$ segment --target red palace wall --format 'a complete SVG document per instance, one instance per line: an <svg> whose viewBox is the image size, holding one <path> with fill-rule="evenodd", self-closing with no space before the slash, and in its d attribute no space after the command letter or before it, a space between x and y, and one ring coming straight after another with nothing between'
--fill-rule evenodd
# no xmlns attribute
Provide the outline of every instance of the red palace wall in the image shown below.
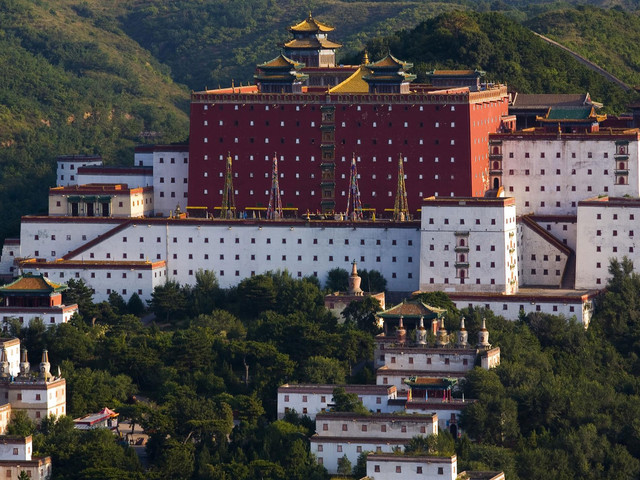
<svg viewBox="0 0 640 480"><path fill-rule="evenodd" d="M487 91L469 92L458 89L451 93L372 95L276 94L204 92L192 94L190 136L189 207L207 207L211 213L222 204L227 151L236 159L233 163L236 208L240 211L248 207L264 207L268 205L273 155L277 153L283 207L297 207L300 215L321 210L321 184L322 144L335 144L335 210L342 213L346 208L351 157L355 154L358 159L359 185L363 207L376 209L376 215L390 216L384 209L393 209L397 187L397 166L400 153L406 158L404 165L409 206L411 212L417 212L424 196L481 196L489 186L488 165L488 134L499 129L501 116L508 113L506 88L502 87ZM334 141L322 140L322 107L334 106Z"/></svg>

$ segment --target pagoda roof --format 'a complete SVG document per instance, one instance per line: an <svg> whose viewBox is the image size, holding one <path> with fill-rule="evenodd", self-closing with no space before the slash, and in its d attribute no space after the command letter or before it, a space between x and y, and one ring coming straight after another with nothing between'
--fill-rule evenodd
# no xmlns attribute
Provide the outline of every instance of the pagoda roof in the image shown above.
<svg viewBox="0 0 640 480"><path fill-rule="evenodd" d="M282 53L271 60L257 66L258 68L263 69L299 69L303 67L305 63L297 62L287 57Z"/></svg>
<svg viewBox="0 0 640 480"><path fill-rule="evenodd" d="M351 76L335 86L329 89L329 94L334 93L339 94L346 93L361 94L370 92L368 83L364 80L364 76L370 74L371 72L366 66L360 66Z"/></svg>
<svg viewBox="0 0 640 480"><path fill-rule="evenodd" d="M430 318L435 317L445 312L445 309L433 307L419 301L405 301L377 314L378 317L387 318L397 318L401 316L407 318L416 318L423 317Z"/></svg>
<svg viewBox="0 0 640 480"><path fill-rule="evenodd" d="M373 70L382 69L393 69L397 70L402 69L409 69L413 67L414 64L400 60L395 57L389 52L385 57L380 60L376 62L370 63L365 66Z"/></svg>
<svg viewBox="0 0 640 480"><path fill-rule="evenodd" d="M458 383L459 378L452 378L422 377L412 376L404 381L405 384L414 388L423 389L433 389L450 388Z"/></svg>
<svg viewBox="0 0 640 480"><path fill-rule="evenodd" d="M30 273L26 273L11 283L0 287L0 294L17 294L32 293L47 294L61 292L67 289L66 285L61 284L57 284L42 275L34 275Z"/></svg>
<svg viewBox="0 0 640 480"><path fill-rule="evenodd" d="M322 23L318 21L313 18L310 12L308 18L299 23L295 25L290 27L290 31L295 32L332 32L335 28L328 25Z"/></svg>
<svg viewBox="0 0 640 480"><path fill-rule="evenodd" d="M602 104L592 100L589 93L583 94L533 94L515 93L511 105L512 108L525 109L536 109L554 107L554 106L561 107L577 107L593 105L597 108L601 108Z"/></svg>
<svg viewBox="0 0 640 480"><path fill-rule="evenodd" d="M317 48L335 49L339 48L343 45L324 38L310 37L308 38L299 38L293 39L288 42L284 44L284 47L294 49L319 49Z"/></svg>
<svg viewBox="0 0 640 480"><path fill-rule="evenodd" d="M594 106L590 105L580 107L550 107L545 117L537 117L537 120L543 122L552 122L556 123L560 121L577 121L582 122L589 121L602 121L606 119L606 115L600 115L596 114Z"/></svg>

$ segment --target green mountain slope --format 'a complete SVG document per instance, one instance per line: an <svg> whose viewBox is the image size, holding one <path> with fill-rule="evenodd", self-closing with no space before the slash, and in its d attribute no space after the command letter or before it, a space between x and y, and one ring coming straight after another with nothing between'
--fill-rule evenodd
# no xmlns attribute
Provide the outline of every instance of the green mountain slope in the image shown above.
<svg viewBox="0 0 640 480"><path fill-rule="evenodd" d="M640 85L640 17L637 13L633 13L616 9L606 10L593 7L579 7L575 9L565 9L541 15L528 21L526 25L535 31L555 40L577 52L614 74L631 85Z"/></svg>
<svg viewBox="0 0 640 480"><path fill-rule="evenodd" d="M375 39L368 44L371 58L379 58L390 48L395 55L405 60L414 62L414 69L424 80L424 72L437 68L477 68L487 71L487 79L507 83L511 89L525 93L567 93L590 92L593 98L604 103L609 112L620 112L634 97L634 93L627 94L620 88L583 66L568 54L547 44L535 36L530 30L500 14L492 13L483 14L458 11L441 15L424 22L414 29L399 32L391 36Z"/></svg>
<svg viewBox="0 0 640 480"><path fill-rule="evenodd" d="M338 57L361 50L366 41L377 36L386 35L403 28L411 28L425 19L443 12L462 7L456 2L426 2L415 0L383 1L364 1L330 0L308 4L287 0L216 0L205 2L197 0L155 0L132 3L129 10L122 18L124 30L159 59L171 67L175 79L193 89L228 85L233 78L236 84L252 82L255 66L276 56L282 43L290 38L288 27L304 19L311 9L314 17L337 28L330 37L344 45L338 52Z"/></svg>
<svg viewBox="0 0 640 480"><path fill-rule="evenodd" d="M168 71L109 21L62 1L32 2L25 0L0 1L0 168L0 203L3 207L3 221L0 225L0 239L8 233L15 234L20 215L46 211L47 188L55 182L55 157L61 154L98 153L108 162L132 161L133 145L150 138L154 141L182 141L188 132L188 119L185 111L188 104L188 91L174 83L168 75Z"/></svg>

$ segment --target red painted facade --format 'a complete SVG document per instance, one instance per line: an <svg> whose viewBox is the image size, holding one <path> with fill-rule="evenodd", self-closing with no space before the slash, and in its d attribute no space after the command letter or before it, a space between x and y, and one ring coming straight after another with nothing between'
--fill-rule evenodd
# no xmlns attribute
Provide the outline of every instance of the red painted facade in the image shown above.
<svg viewBox="0 0 640 480"><path fill-rule="evenodd" d="M398 156L403 155L409 207L416 214L424 197L436 194L440 196L482 196L489 187L488 134L499 131L503 115L508 115L508 100L505 86L477 92L462 88L428 92L424 86L413 86L426 93L396 94L356 94L344 95L306 92L295 94L262 94L250 87L193 93L191 101L189 184L189 207L206 207L211 213L221 205L227 152L233 157L233 183L236 208L240 212L249 207L267 207L269 198L273 154L278 156L283 207L296 207L299 213L322 211L324 198L325 211L328 200L335 202L335 212L346 210L350 161L354 154L358 160L359 184L363 207L375 210L377 216L389 217L394 206L397 184ZM332 178L322 176L328 165L335 171Z"/></svg>

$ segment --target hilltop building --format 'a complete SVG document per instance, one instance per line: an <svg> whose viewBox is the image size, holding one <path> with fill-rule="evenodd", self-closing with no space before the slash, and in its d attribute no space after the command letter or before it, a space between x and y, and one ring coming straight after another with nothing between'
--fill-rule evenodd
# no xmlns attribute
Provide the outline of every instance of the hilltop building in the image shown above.
<svg viewBox="0 0 640 480"><path fill-rule="evenodd" d="M430 85L416 83L409 64L389 54L372 62L366 57L361 65L339 66L334 63L338 44L329 38L334 29L310 16L290 29L293 38L284 45L281 55L258 66L255 85L194 92L191 98L190 145L138 146L132 167L104 168L99 157L59 157L57 185L50 190L49 215L23 217L20 239L6 239L0 262L0 277L11 280L23 272L41 274L57 283L69 278L81 279L93 289L95 301L106 300L112 292L149 299L154 287L169 279L192 285L199 267L216 273L222 287L229 287L250 276L285 268L298 278L310 275L323 279L333 267L349 268L355 259L361 268L380 271L388 281L388 290L398 295L418 291L444 290L459 307L486 307L513 319L523 311L573 315L588 325L596 296L609 277L606 268L609 256L636 255L631 227L623 246L615 219L602 232L593 257L581 258L578 253L592 249L585 242L578 246L578 233L592 228L588 215L579 215L580 203L603 195L611 199L640 197L640 129L608 127L590 95L514 95L510 105L506 87L483 82L482 71L432 71ZM535 122L515 132L516 119ZM338 312L345 298L328 298Z"/></svg>
<svg viewBox="0 0 640 480"><path fill-rule="evenodd" d="M471 480L505 480L504 472L474 471L468 471L458 472L456 455L449 457L420 455L414 454L388 454L374 453L367 456L367 476L361 480L404 480L408 478L419 478L423 480L454 480L458 479Z"/></svg>
<svg viewBox="0 0 640 480"><path fill-rule="evenodd" d="M32 455L32 435L25 437L0 435L0 475L2 478L15 479L24 471L29 478L36 480L46 480L51 478L52 468L52 461L51 457L36 457Z"/></svg>
<svg viewBox="0 0 640 480"><path fill-rule="evenodd" d="M62 305L62 293L67 287L63 284L57 284L42 275L25 274L9 284L0 287L0 296L2 300L0 307L0 313L4 332L8 327L8 321L12 318L17 318L23 326L28 326L33 319L38 318L42 319L45 324L49 326L68 322L74 314L78 312L78 304Z"/></svg>
<svg viewBox="0 0 640 480"><path fill-rule="evenodd" d="M189 187L188 210L191 216L214 216L225 187L224 162L229 152L233 159L233 184L237 212L252 213L268 206L271 180L271 159L277 154L282 204L301 215L307 212L345 212L349 187L350 159L355 155L361 180L362 207L379 218L393 209L398 180L395 158L402 152L409 207L417 210L422 197L433 195L456 196L481 196L488 187L489 175L487 157L488 134L500 131L515 120L508 116L508 98L506 87L487 85L444 87L412 83L416 76L407 71L413 66L390 55L360 66L339 67L335 65L335 51L340 45L327 39L332 28L310 17L290 29L295 38L285 44L281 55L257 67L256 85L203 91L192 93L189 156Z"/></svg>
<svg viewBox="0 0 640 480"><path fill-rule="evenodd" d="M338 470L338 460L345 455L354 466L361 452L371 451L378 453L392 453L395 449L404 447L414 436L421 435L425 436L436 434L438 430L438 419L436 414L379 414L361 415L350 413L329 412L316 415L316 434L310 438L310 451L316 456L318 463L324 466L330 474L336 474Z"/></svg>
<svg viewBox="0 0 640 480"><path fill-rule="evenodd" d="M106 428L114 432L118 430L118 418L119 414L106 407L96 413L88 414L82 417L73 420L75 428L79 430L88 430L100 428Z"/></svg>

